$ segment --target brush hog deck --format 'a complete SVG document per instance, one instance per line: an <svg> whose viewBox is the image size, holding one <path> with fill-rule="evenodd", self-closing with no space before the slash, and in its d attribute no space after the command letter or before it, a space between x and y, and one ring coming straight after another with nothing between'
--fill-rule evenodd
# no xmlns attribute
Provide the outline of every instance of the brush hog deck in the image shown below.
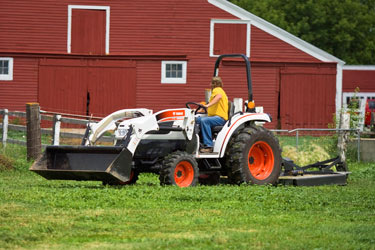
<svg viewBox="0 0 375 250"><path fill-rule="evenodd" d="M48 146L43 154L32 166L29 170L33 171L47 179L68 180L93 180L110 182L113 181L127 182L130 178L132 159L132 155L126 148L113 146L106 147L92 146Z"/></svg>

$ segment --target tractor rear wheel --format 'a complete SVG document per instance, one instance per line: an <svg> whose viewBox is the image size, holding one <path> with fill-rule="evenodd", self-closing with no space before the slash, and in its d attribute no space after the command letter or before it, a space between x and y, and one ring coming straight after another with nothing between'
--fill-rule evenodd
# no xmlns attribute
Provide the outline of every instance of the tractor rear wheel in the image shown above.
<svg viewBox="0 0 375 250"><path fill-rule="evenodd" d="M176 185L180 187L188 187L197 185L199 173L198 164L194 157L185 152L177 151L172 153L165 157L162 168L160 172L159 180L161 185Z"/></svg>
<svg viewBox="0 0 375 250"><path fill-rule="evenodd" d="M246 127L233 136L228 146L227 155L228 176L231 182L237 184L244 183L248 183L261 185L268 184L276 184L281 170L281 149L278 140L271 132L264 128L259 126L251 125L252 126Z"/></svg>

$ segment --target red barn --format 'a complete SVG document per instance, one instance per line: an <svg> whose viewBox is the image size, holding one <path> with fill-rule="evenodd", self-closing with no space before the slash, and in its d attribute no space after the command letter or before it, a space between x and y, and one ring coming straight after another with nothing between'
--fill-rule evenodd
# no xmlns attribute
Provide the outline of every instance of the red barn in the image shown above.
<svg viewBox="0 0 375 250"><path fill-rule="evenodd" d="M353 97L358 101L359 109L363 118L360 121L360 125L363 125L364 121L365 114L366 108L366 102L370 99L375 99L375 65L347 65L343 67L343 86L342 90L343 94L343 107L346 108L350 101Z"/></svg>
<svg viewBox="0 0 375 250"><path fill-rule="evenodd" d="M0 21L0 107L12 110L23 110L26 102L39 102L43 110L102 116L119 109L138 107L150 108L155 111L183 106L186 101L199 101L204 99L204 89L209 87L215 60L218 55L226 53L243 53L249 57L252 65L254 96L257 106L261 106L274 118L271 127L289 128L304 127L326 127L332 120L332 115L341 105L342 67L344 62L283 30L225 0L192 0L188 1L168 0L155 1L149 0L125 1L71 0L48 1L44 0L2 0ZM224 82L224 87L230 99L247 96L244 66L234 59L225 61L220 72Z"/></svg>
<svg viewBox="0 0 375 250"><path fill-rule="evenodd" d="M354 95L364 100L369 99L375 99L375 66L367 65L347 65L343 67L343 88L342 90L343 94L343 98L344 104L347 104L350 98Z"/></svg>

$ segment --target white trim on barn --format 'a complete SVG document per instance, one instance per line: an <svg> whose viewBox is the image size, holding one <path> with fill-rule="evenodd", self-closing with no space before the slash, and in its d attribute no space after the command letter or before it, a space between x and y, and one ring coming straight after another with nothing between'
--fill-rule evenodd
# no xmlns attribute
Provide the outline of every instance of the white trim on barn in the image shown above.
<svg viewBox="0 0 375 250"><path fill-rule="evenodd" d="M210 57L217 57L220 55L215 55L213 49L214 51L214 25L217 23L236 24L246 24L247 26L246 31L247 29L246 40L246 56L249 57L250 57L250 33L251 35L250 27L251 29L250 24L251 24L249 20L226 20L212 19L210 23L210 48L209 53Z"/></svg>
<svg viewBox="0 0 375 250"><path fill-rule="evenodd" d="M375 65L344 65L343 68L343 70L351 70L368 71L372 71L374 70L375 72Z"/></svg>
<svg viewBox="0 0 375 250"><path fill-rule="evenodd" d="M109 55L109 41L110 21L110 7L108 6L96 6L76 5L68 5L68 19L67 48L67 53L71 54L71 38L72 18L72 10L75 9L82 9L101 10L105 10L106 12L106 29L105 42L106 40L105 49L105 53Z"/></svg>
<svg viewBox="0 0 375 250"><path fill-rule="evenodd" d="M338 117L340 111L342 107L342 98L343 74L343 65L339 63L337 64L336 83L336 95L335 99L336 109L336 116Z"/></svg>

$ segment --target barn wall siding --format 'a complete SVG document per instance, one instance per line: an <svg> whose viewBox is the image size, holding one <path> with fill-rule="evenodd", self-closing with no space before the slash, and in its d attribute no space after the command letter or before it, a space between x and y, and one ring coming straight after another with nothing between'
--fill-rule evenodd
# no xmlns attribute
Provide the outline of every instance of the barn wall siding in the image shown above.
<svg viewBox="0 0 375 250"><path fill-rule="evenodd" d="M210 21L212 17L218 18L237 19L233 16L217 8L205 1L200 0L182 1L171 0L155 1L148 0L126 1L87 1L83 2L75 0L69 1L63 0L52 3L46 0L24 1L12 1L8 0L2 2L2 14L0 18L0 23L8 23L2 28L2 35L0 39L0 49L8 51L20 51L60 53L67 53L67 45L68 5L110 6L110 54L131 54L135 55L154 54L183 54L197 49L197 54L204 48L206 56L209 48ZM202 38L206 45L202 48ZM196 10L199 5L199 11Z"/></svg>
<svg viewBox="0 0 375 250"><path fill-rule="evenodd" d="M344 70L343 73L343 92L354 92L356 88L360 86L360 92L375 92L375 70Z"/></svg>
<svg viewBox="0 0 375 250"><path fill-rule="evenodd" d="M25 104L29 102L37 102L38 90L38 59L34 58L30 58L16 57L13 62L13 81L0 81L0 109L8 109L14 111L21 111L25 110Z"/></svg>
<svg viewBox="0 0 375 250"><path fill-rule="evenodd" d="M318 63L320 61L313 57L301 51L287 43L267 33L256 27L252 26L251 29L251 59L254 61L280 62L303 62L307 63L310 62L314 62Z"/></svg>
<svg viewBox="0 0 375 250"><path fill-rule="evenodd" d="M53 94L47 83L61 84L62 91L70 85L83 81L87 89L96 89L96 100L102 99L103 105L95 104L96 112L103 114L114 109L138 107L152 109L156 111L168 108L183 107L187 101L204 101L204 89L209 88L216 58L210 56L210 26L212 20L238 20L238 18L212 5L205 0L192 0L188 1L168 0L159 1L147 0L128 1L70 0L53 1L39 0L30 1L22 0L17 1L3 0L0 21L4 25L0 26L0 55L12 56L23 55L15 58L14 64L15 76L13 81L7 82L0 81L0 108L10 108L15 107L24 109L24 102L40 101L53 104ZM320 70L335 67L336 63L323 63L315 58L250 24L250 58L252 65L254 96L257 106L263 106L265 112L270 113L274 119L269 126L276 127L279 114L279 97L282 79L281 72L288 70L303 80L305 74L311 85L320 84L320 77L309 78L316 68ZM109 6L110 10L109 54L92 56L86 51L78 51L69 55L67 51L68 5ZM224 87L230 99L237 97L248 99L244 66L236 62L225 62L220 72L224 82ZM161 84L161 66L162 60L187 60L187 84ZM128 70L127 77L111 78L109 69L105 70L102 64L112 60L125 61L133 60L134 67ZM60 78L53 75L51 69L57 70L58 66L49 64L39 66L39 60L50 58L60 60L68 60L74 57L69 63L70 73ZM100 65L90 67L91 73L98 81L89 81L87 75L83 77L80 70L80 62L87 61L98 61ZM66 104L79 107L76 112L88 112L85 106L78 97L76 103ZM333 76L323 82L330 86L335 86L336 82ZM65 79L76 70L81 73L77 74L78 79ZM27 91L19 95L15 94L20 89ZM307 95L303 87L298 94ZM300 66L309 72L298 72ZM116 98L123 101L119 103L111 102ZM59 99L68 98L68 95L62 94ZM221 46L227 41L220 41L217 46ZM335 99L328 95L329 103ZM100 84L107 87L104 92ZM241 44L240 51L245 47Z"/></svg>
<svg viewBox="0 0 375 250"><path fill-rule="evenodd" d="M213 6L206 1L198 0L183 1L171 0L156 1L148 0L126 1L88 1L84 2L75 0L70 1L64 0L52 3L46 0L22 1L14 1L8 0L2 2L2 15L0 15L0 23L8 24L1 27L2 36L0 36L0 51L21 51L55 53L67 53L67 39L68 5L110 6L110 55L151 55L171 54L208 56L210 36L210 19L238 19L230 14ZM318 60L256 27L251 26L251 59L255 61L319 62Z"/></svg>

